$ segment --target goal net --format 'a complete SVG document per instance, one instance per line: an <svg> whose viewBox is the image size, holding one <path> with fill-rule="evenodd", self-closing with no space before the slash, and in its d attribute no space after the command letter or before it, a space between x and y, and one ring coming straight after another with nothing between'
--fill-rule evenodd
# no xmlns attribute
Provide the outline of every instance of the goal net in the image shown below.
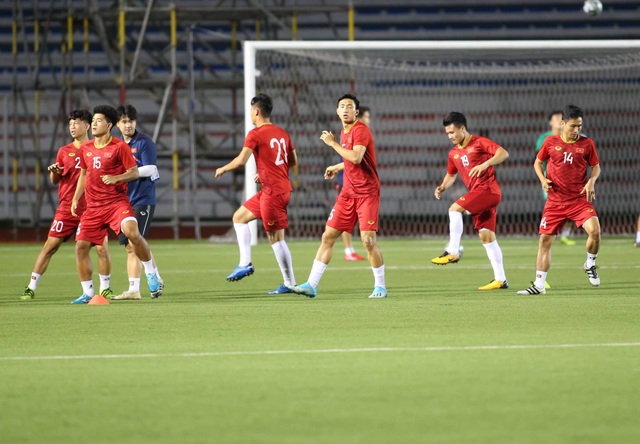
<svg viewBox="0 0 640 444"><path fill-rule="evenodd" d="M381 186L380 232L386 236L427 236L448 234L448 206L466 191L460 179L437 201L432 193L446 172L447 153L453 147L443 131L442 120L451 110L465 113L470 133L489 137L509 151L509 159L495 169L504 197L498 209L498 234L536 235L544 200L533 166L537 136L549 130L547 114L572 103L585 109L583 132L596 142L603 172L597 184L596 206L605 235L635 232L635 221L640 208L640 124L640 41L398 42L270 42L244 42L246 103L257 92L267 93L275 100L272 121L288 130L298 151L300 166L294 181L295 190L290 206L290 235L300 238L319 236L336 196L335 182L323 180L324 168L340 161L338 155L318 138L324 129L339 133L341 125L335 110L337 98L347 92L355 93L362 105L370 107ZM466 232L472 232L472 223L466 221Z"/></svg>

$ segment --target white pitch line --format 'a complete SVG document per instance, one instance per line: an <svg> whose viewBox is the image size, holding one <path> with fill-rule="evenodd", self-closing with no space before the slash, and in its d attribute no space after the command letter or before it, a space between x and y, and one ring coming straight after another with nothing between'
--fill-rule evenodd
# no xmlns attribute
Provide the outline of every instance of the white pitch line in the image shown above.
<svg viewBox="0 0 640 444"><path fill-rule="evenodd" d="M87 360L110 359L144 359L198 357L241 356L312 354L397 352L425 352L458 351L517 350L542 349L598 348L625 347L640 347L640 342L631 342L629 343L609 343L575 344L492 345L478 346L444 346L422 347L386 347L364 348L343 348L308 350L277 350L255 351L234 351L179 353L117 354L87 355L62 355L40 356L10 356L0 357L0 361L38 361L61 360Z"/></svg>

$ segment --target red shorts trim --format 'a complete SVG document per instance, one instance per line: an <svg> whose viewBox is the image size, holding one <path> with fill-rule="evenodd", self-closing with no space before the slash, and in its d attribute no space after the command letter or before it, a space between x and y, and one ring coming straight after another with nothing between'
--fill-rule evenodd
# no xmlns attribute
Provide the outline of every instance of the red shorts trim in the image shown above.
<svg viewBox="0 0 640 444"><path fill-rule="evenodd" d="M90 242L97 245L102 245L110 227L117 235L121 233L121 225L124 220L129 219L135 220L135 214L129 202L119 202L111 206L103 207L96 209L87 209L82 216L76 234L76 241L80 240Z"/></svg>
<svg viewBox="0 0 640 444"><path fill-rule="evenodd" d="M71 214L70 208L58 208L54 216L48 235L50 237L68 239L75 233L80 222L80 217L76 217Z"/></svg>
<svg viewBox="0 0 640 444"><path fill-rule="evenodd" d="M359 198L345 198L341 192L337 197L336 201L327 221L326 225L337 230L352 233L357 220L359 223L360 231L378 231L380 199L380 195L372 195Z"/></svg>
<svg viewBox="0 0 640 444"><path fill-rule="evenodd" d="M555 235L559 233L567 220L573 220L577 227L581 227L587 220L593 217L598 217L597 213L592 203L585 198L565 204L558 204L547 200L543 212L539 230L539 234Z"/></svg>
<svg viewBox="0 0 640 444"><path fill-rule="evenodd" d="M472 215L474 222L474 227L476 230L485 229L495 232L496 230L497 208L502 198L501 194L491 193L484 190L474 190L460 197L456 203L466 210Z"/></svg>
<svg viewBox="0 0 640 444"><path fill-rule="evenodd" d="M289 203L291 193L285 193L274 195L266 194L261 190L253 196L242 205L258 218L262 220L264 229L268 232L272 232L288 228L288 220L287 207Z"/></svg>

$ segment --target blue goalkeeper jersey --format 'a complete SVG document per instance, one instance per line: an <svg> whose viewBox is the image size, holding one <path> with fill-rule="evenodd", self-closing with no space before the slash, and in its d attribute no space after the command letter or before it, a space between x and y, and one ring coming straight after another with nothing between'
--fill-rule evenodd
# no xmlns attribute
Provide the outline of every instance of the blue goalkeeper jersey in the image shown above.
<svg viewBox="0 0 640 444"><path fill-rule="evenodd" d="M155 143L148 136L141 133L136 130L133 137L128 143L132 154L136 160L138 167L149 165L156 165L157 159L157 151ZM156 205L156 201L155 184L150 177L140 177L139 179L129 182L128 187L128 196L132 206L151 205Z"/></svg>

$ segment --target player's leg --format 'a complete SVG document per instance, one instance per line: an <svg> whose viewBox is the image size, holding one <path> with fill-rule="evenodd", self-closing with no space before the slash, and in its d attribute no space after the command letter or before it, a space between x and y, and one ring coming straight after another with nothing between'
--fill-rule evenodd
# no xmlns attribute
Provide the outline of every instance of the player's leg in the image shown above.
<svg viewBox="0 0 640 444"><path fill-rule="evenodd" d="M127 217L121 218L122 211L115 212L115 218L111 222L111 228L119 234L121 232L128 238L136 255L140 260L145 271L148 287L152 293L158 290L159 286L159 282L152 259L150 250L147 242L143 236L139 233L137 221L134 217ZM119 227L113 223L119 221Z"/></svg>
<svg viewBox="0 0 640 444"><path fill-rule="evenodd" d="M450 237L447 249L443 254L431 260L432 263L439 265L445 265L451 263L457 263L460 259L460 245L464 227L463 218L466 209L459 204L460 199L449 207L449 227ZM464 195L461 199L465 199Z"/></svg>
<svg viewBox="0 0 640 444"><path fill-rule="evenodd" d="M53 255L58 251L59 247L76 233L80 220L76 217L72 217L68 209L59 207L57 210L48 233L48 237L35 262L29 285L25 289L20 298L23 300L29 300L34 298L38 283L41 277L45 272Z"/></svg>
<svg viewBox="0 0 640 444"><path fill-rule="evenodd" d="M236 233L240 256L239 263L226 279L229 281L237 281L253 274L254 270L251 254L251 235L249 226L249 222L261 217L261 200L263 193L260 191L252 197L236 210L232 218L234 229Z"/></svg>
<svg viewBox="0 0 640 444"><path fill-rule="evenodd" d="M371 266L374 278L374 289L368 298L387 298L387 292L385 278L385 268L383 256L377 242L377 235L379 219L380 195L375 196L368 196L364 198L356 199L356 210L361 231L361 239L367 251L367 255ZM362 227L368 227L364 231Z"/></svg>
<svg viewBox="0 0 640 444"><path fill-rule="evenodd" d="M145 239L147 239L150 227L155 211L155 205L143 205L134 207L134 210L140 233ZM153 265L159 284L158 290L151 293L151 298L157 298L161 296L163 292L165 284L159 272L157 263L154 256L153 251L150 250L151 258ZM138 261L135 266L138 270L134 276L140 277L141 269L141 263Z"/></svg>
<svg viewBox="0 0 640 444"><path fill-rule="evenodd" d="M295 287L296 283L293 267L292 256L285 240L285 229L279 229L279 230L267 232L267 235L281 272L283 279L283 283L277 288L267 293L270 294L275 294L292 293L291 287Z"/></svg>
<svg viewBox="0 0 640 444"><path fill-rule="evenodd" d="M314 260L312 266L307 282L292 288L294 292L305 295L311 298L315 297L317 293L317 288L324 272L331 260L335 243L343 232L327 225L323 233L321 243Z"/></svg>
<svg viewBox="0 0 640 444"><path fill-rule="evenodd" d="M312 298L316 296L317 292L317 287L326 268L332 258L335 243L344 231L352 231L357 219L355 199L349 199L344 197L341 193L337 198L328 218L322 237L321 243L317 251L307 282L292 288L296 293L303 294Z"/></svg>
<svg viewBox="0 0 640 444"><path fill-rule="evenodd" d="M102 245L107 237L107 228L105 214L109 214L110 209L102 210L87 210L83 213L76 231L76 243L75 248L76 264L83 291L82 295L71 303L78 304L88 303L94 295L94 289L92 279L93 270L90 255L90 250L93 245Z"/></svg>
<svg viewBox="0 0 640 444"><path fill-rule="evenodd" d="M119 236L119 244L124 245L127 255L127 262L128 289L117 295L111 296L111 300L141 300L142 298L140 288L142 264L135 252L134 246L130 243L128 238L122 233Z"/></svg>
<svg viewBox="0 0 640 444"><path fill-rule="evenodd" d="M530 287L524 290L518 291L517 294L524 295L536 295L545 293L547 275L551 265L551 249L556 236L569 217L565 205L556 205L551 202L547 201L543 210L539 231L540 236L536 264L536 276Z"/></svg>
<svg viewBox="0 0 640 444"><path fill-rule="evenodd" d="M635 242L633 244L634 247L639 247L640 245L640 215L638 216L637 225L636 239Z"/></svg>
<svg viewBox="0 0 640 444"><path fill-rule="evenodd" d="M108 236L105 236L104 241L102 245L98 244L96 246L96 251L98 258L98 267L100 283L100 294L105 297L110 297L113 293L110 287L111 261L108 245Z"/></svg>
<svg viewBox="0 0 640 444"><path fill-rule="evenodd" d="M95 294L92 279L92 264L90 256L90 250L92 246L92 243L86 240L78 240L77 238L75 249L77 271L83 291L83 294L72 302L72 304L81 304L88 303Z"/></svg>
<svg viewBox="0 0 640 444"><path fill-rule="evenodd" d="M587 274L590 284L594 286L600 286L600 279L597 272L596 260L598 255L601 239L601 231L598 217L591 217L581 224L588 236L586 244L587 254L586 260L584 265L585 273Z"/></svg>
<svg viewBox="0 0 640 444"><path fill-rule="evenodd" d="M112 296L111 299L116 300L141 300L140 287L142 264L136 253L134 246L124 234L125 233L119 233L119 244L124 245L127 253L127 273L129 285L127 290L116 296ZM151 220L153 216L155 207L151 205L134 206L135 215L139 231L142 237L146 239L148 232ZM160 296L164 288L164 283L159 274L156 262L150 250L151 260L159 283L157 291L151 293L151 298L156 298Z"/></svg>
<svg viewBox="0 0 640 444"><path fill-rule="evenodd" d="M45 272L52 256L56 253L63 242L63 238L49 236L46 241L36 259L29 283L20 297L23 300L29 300L34 298L38 283L41 277Z"/></svg>
<svg viewBox="0 0 640 444"><path fill-rule="evenodd" d="M503 258L503 254L495 235L497 215L497 205L500 201L500 197L496 195L488 195L485 197L479 197L478 200L483 200L486 204L484 211L478 211L480 202L476 201L471 205L477 213L473 217L474 223L474 227L478 232L479 237L486 252L494 273L493 279L486 285L478 288L481 290L487 290L504 289L508 288L508 284L504 268Z"/></svg>
<svg viewBox="0 0 640 444"><path fill-rule="evenodd" d="M361 231L361 238L364 245L367 250L368 257L374 277L374 288L369 297L373 299L382 298L386 298L388 294L386 286L384 258L377 242L377 232L372 230L373 231Z"/></svg>
<svg viewBox="0 0 640 444"><path fill-rule="evenodd" d="M284 193L276 195L263 195L261 199L261 210L262 222L283 277L283 283L276 289L269 292L269 294L292 293L290 288L296 285L291 253L285 239L285 231L288 226L288 216L287 209L290 199L290 193Z"/></svg>
<svg viewBox="0 0 640 444"><path fill-rule="evenodd" d="M526 289L516 292L520 295L533 295L544 294L546 293L545 286L547 275L551 265L551 248L556 236L552 234L541 234L539 240L539 244L536 262L536 276L531 286Z"/></svg>
<svg viewBox="0 0 640 444"><path fill-rule="evenodd" d="M498 242L494 231L483 227L479 232L479 237L488 257L494 273L494 278L486 285L478 288L481 290L508 289L508 283L504 269L503 254Z"/></svg>

